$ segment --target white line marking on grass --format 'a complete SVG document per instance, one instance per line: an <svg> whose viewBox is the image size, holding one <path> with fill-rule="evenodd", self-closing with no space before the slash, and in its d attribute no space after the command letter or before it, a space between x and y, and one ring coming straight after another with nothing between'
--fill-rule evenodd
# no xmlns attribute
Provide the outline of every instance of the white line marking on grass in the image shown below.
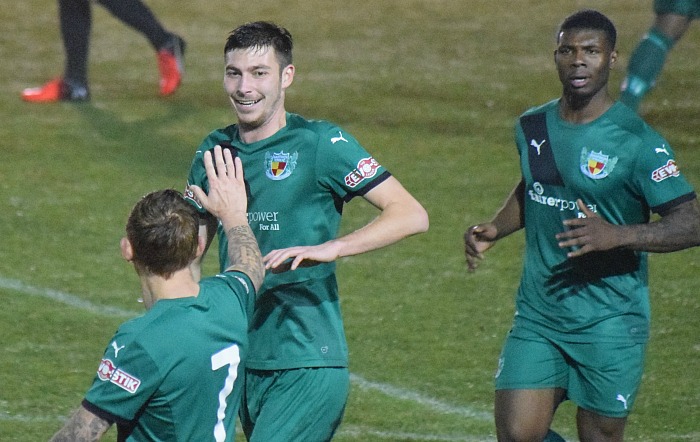
<svg viewBox="0 0 700 442"><path fill-rule="evenodd" d="M377 391L394 398L413 402L426 407L433 411L486 421L492 419L491 413L477 411L471 408L452 405L431 397L426 396L419 393L386 384L369 381L358 375L350 373L351 382L361 389ZM71 294L50 289L40 288L28 285L20 281L0 277L0 288L7 289L34 296L39 296L100 315L124 317L133 317L139 313L115 307L97 305Z"/></svg>
<svg viewBox="0 0 700 442"><path fill-rule="evenodd" d="M23 294L42 297L93 313L106 316L127 317L134 317L140 313L123 309L117 307L97 305L92 303L77 296L55 290L35 287L26 284L21 281L4 278L0 277L0 288L7 289L19 292Z"/></svg>
<svg viewBox="0 0 700 442"><path fill-rule="evenodd" d="M386 384L369 381L355 374L350 373L350 378L352 383L362 390L373 390L378 391L386 395L397 399L411 401L417 403L440 413L457 415L470 418L487 421L492 420L492 413L478 411L471 408L452 405L441 401L437 399L426 396L419 393Z"/></svg>
<svg viewBox="0 0 700 442"><path fill-rule="evenodd" d="M55 416L35 416L15 415L11 415L6 412L0 412L0 421L9 421L26 423L45 422L57 422L64 421L67 419L65 417Z"/></svg>
<svg viewBox="0 0 700 442"><path fill-rule="evenodd" d="M424 441L447 442L492 442L497 440L493 437L462 435L441 435L400 432L382 431L374 429L349 425L343 425L337 435L352 438L365 439L369 436L380 439L400 440L409 441Z"/></svg>

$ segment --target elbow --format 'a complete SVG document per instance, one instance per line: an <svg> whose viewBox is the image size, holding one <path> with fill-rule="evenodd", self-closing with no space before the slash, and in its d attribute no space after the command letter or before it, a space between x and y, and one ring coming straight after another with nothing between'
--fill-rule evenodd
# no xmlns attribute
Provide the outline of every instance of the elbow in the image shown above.
<svg viewBox="0 0 700 442"><path fill-rule="evenodd" d="M418 204L414 217L415 227L414 225L415 230L415 234L428 232L430 222L428 213L422 205Z"/></svg>

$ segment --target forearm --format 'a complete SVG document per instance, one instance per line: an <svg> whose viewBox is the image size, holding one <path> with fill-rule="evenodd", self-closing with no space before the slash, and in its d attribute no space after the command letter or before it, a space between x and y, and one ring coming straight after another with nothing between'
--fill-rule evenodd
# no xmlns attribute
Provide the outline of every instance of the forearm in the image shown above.
<svg viewBox="0 0 700 442"><path fill-rule="evenodd" d="M228 241L228 250L227 250L230 266L227 270L233 270L240 271L246 274L252 281L256 291L260 288L264 277L264 267L261 252L255 237L247 222L247 218L239 216L221 220L226 233Z"/></svg>
<svg viewBox="0 0 700 442"><path fill-rule="evenodd" d="M521 180L517 186L513 189L501 208L497 212L491 221L496 229L497 233L495 240L505 237L524 227L524 181Z"/></svg>
<svg viewBox="0 0 700 442"><path fill-rule="evenodd" d="M363 227L349 234L332 241L338 249L338 257L351 256L382 248L397 242L409 236L427 231L429 224L427 212L416 200L412 201L387 205L376 219Z"/></svg>
<svg viewBox="0 0 700 442"><path fill-rule="evenodd" d="M619 233L618 238L621 247L633 250L661 253L671 252L700 245L700 211L697 199L676 206L669 213L657 221L645 224L619 226Z"/></svg>
<svg viewBox="0 0 700 442"><path fill-rule="evenodd" d="M98 441L101 437L109 428L111 424L97 416L81 406L73 415L60 431L53 436L50 442L89 442Z"/></svg>

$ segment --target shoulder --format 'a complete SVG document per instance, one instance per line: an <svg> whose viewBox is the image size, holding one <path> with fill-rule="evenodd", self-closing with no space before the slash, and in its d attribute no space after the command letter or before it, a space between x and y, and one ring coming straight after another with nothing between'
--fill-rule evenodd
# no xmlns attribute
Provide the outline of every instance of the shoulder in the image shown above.
<svg viewBox="0 0 700 442"><path fill-rule="evenodd" d="M222 141L228 141L232 139L236 136L238 130L237 125L234 124L223 128L216 129L211 131L204 139L196 152L197 156L202 156L205 151L213 147Z"/></svg>
<svg viewBox="0 0 700 442"><path fill-rule="evenodd" d="M325 120L321 120L307 119L297 114L290 113L288 116L287 123L290 130L299 133L306 133L306 135L315 137L321 141L325 140L331 143L338 137L343 137L343 134L348 135L348 133L335 123Z"/></svg>
<svg viewBox="0 0 700 442"><path fill-rule="evenodd" d="M538 114L545 113L556 110L558 103L559 99L555 99L546 103L536 106L532 107L528 109L519 116L519 119L525 117Z"/></svg>
<svg viewBox="0 0 700 442"><path fill-rule="evenodd" d="M230 294L231 291L238 292L248 295L254 294L254 286L247 275L238 271L229 271L227 272L220 273L214 276L202 279L199 283L202 290L201 297L214 296L218 293L222 293Z"/></svg>
<svg viewBox="0 0 700 442"><path fill-rule="evenodd" d="M608 119L621 129L627 132L631 135L635 136L641 139L656 138L662 138L662 136L639 116L636 112L624 104L618 101L610 109L607 114Z"/></svg>

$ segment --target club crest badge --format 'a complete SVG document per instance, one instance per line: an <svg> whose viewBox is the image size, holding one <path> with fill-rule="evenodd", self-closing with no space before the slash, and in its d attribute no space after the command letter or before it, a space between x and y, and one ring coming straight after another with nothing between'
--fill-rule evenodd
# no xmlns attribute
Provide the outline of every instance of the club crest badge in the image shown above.
<svg viewBox="0 0 700 442"><path fill-rule="evenodd" d="M265 158L265 171L268 178L272 180L281 180L286 178L291 175L297 164L298 153L296 152L292 154L282 151L278 153L266 153Z"/></svg>
<svg viewBox="0 0 700 442"><path fill-rule="evenodd" d="M591 150L589 153L585 147L581 150L580 163L580 169L583 174L592 179L602 179L608 176L613 170L618 160L617 157L610 158L609 156L602 153L602 151L598 152Z"/></svg>

